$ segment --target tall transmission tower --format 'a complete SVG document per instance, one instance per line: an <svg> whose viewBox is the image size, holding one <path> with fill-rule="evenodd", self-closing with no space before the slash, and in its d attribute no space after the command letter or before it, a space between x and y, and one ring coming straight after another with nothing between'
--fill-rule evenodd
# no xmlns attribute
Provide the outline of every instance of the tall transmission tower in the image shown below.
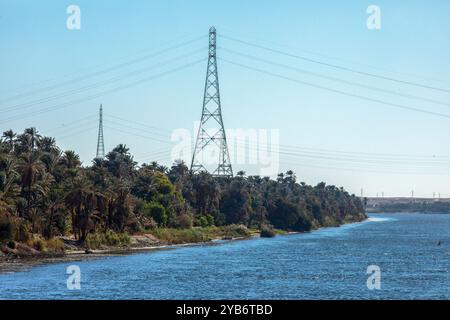
<svg viewBox="0 0 450 320"><path fill-rule="evenodd" d="M216 29L212 26L209 31L209 51L203 103L202 113L191 164L191 171L194 173L202 171L210 172L213 176L222 177L230 177L233 175L222 116L221 109L216 51Z"/></svg>
<svg viewBox="0 0 450 320"><path fill-rule="evenodd" d="M104 146L103 127L103 118L102 105L100 105L99 114L99 125L98 138L97 145L96 158L99 159L103 159L105 155Z"/></svg>

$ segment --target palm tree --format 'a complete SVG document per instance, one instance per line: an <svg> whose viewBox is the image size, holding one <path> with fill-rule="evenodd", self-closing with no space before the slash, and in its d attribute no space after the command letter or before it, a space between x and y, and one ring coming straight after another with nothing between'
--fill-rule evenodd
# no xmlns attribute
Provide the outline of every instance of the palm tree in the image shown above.
<svg viewBox="0 0 450 320"><path fill-rule="evenodd" d="M48 153L54 153L59 154L60 152L59 148L56 146L56 142L55 138L49 137L42 137L37 141L37 145L40 151L42 151Z"/></svg>
<svg viewBox="0 0 450 320"><path fill-rule="evenodd" d="M7 156L2 159L4 169L3 172L3 178L0 183L0 201L7 203L11 202L18 193L18 189L17 186L16 181L19 176L19 174L17 170L17 166L16 161L11 157Z"/></svg>
<svg viewBox="0 0 450 320"><path fill-rule="evenodd" d="M68 150L64 152L64 153L61 160L62 164L68 169L74 169L80 166L81 164L80 158L79 157L75 152L71 150Z"/></svg>
<svg viewBox="0 0 450 320"><path fill-rule="evenodd" d="M243 178L246 174L246 172L244 171L238 171L237 174L238 177Z"/></svg>
<svg viewBox="0 0 450 320"><path fill-rule="evenodd" d="M40 154L33 152L23 155L21 158L21 162L19 166L19 171L21 174L21 178L20 185L22 189L22 194L25 196L26 202L25 212L27 216L30 214L32 193L33 187L38 181L39 177L42 177L45 172L45 167L40 160Z"/></svg>
<svg viewBox="0 0 450 320"><path fill-rule="evenodd" d="M14 138L16 137L16 133L12 132L14 131L10 129L11 130L4 131L2 137L2 138L6 138L5 139L12 149L14 144Z"/></svg>
<svg viewBox="0 0 450 320"><path fill-rule="evenodd" d="M84 243L88 234L92 228L94 215L97 209L97 198L98 194L92 187L88 180L84 175L79 175L74 181L70 188L70 190L65 198L66 206L71 209L71 214L73 234L78 238L81 243Z"/></svg>
<svg viewBox="0 0 450 320"><path fill-rule="evenodd" d="M40 141L41 139L41 135L37 132L36 128L32 127L24 130L24 135L28 136L29 137L30 145L31 150L34 150L36 146Z"/></svg>

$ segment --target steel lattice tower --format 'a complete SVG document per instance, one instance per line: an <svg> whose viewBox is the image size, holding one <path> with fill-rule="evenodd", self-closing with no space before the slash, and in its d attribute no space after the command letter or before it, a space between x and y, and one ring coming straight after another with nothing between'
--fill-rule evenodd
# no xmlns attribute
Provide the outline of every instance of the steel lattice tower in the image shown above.
<svg viewBox="0 0 450 320"><path fill-rule="evenodd" d="M96 158L99 159L103 159L105 154L104 147L103 127L103 122L102 105L100 105L99 116L99 123L98 140L97 145Z"/></svg>
<svg viewBox="0 0 450 320"><path fill-rule="evenodd" d="M194 173L202 171L210 171L213 176L224 177L231 177L233 174L227 144L225 131L222 118L217 66L216 49L216 29L212 26L209 31L209 50L206 79L204 93L203 105L201 118L191 164L191 171ZM207 164L204 158L206 152L213 155L214 164ZM211 165L212 169L207 170L208 165Z"/></svg>

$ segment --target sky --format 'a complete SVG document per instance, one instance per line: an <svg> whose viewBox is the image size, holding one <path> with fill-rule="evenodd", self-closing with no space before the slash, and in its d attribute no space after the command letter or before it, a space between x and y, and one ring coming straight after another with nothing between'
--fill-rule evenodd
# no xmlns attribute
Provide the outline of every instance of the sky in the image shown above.
<svg viewBox="0 0 450 320"><path fill-rule="evenodd" d="M97 141L99 104L103 104L105 148L109 150L120 143L126 144L139 163L156 160L170 166L172 151L177 142L171 141L172 133L189 131L192 145L201 112L207 60L208 30L213 25L217 30L217 50L223 120L227 130L249 130L263 135L276 132L271 141L278 141L279 150L276 154L277 171L294 170L298 180L313 184L323 181L340 186L359 196L362 187L366 196L410 196L413 189L415 197L450 196L450 1L346 1L338 5L335 1L257 0L240 1L168 0L108 0L38 1L0 0L0 131L12 129L18 132L30 126L36 127L41 134L55 137L60 147L77 151L87 166L95 155ZM80 7L80 29L67 29L67 9L71 4ZM369 29L366 22L370 15L366 10L371 4L380 7L381 29ZM261 174L264 163L233 163L234 172L243 170L250 174Z"/></svg>

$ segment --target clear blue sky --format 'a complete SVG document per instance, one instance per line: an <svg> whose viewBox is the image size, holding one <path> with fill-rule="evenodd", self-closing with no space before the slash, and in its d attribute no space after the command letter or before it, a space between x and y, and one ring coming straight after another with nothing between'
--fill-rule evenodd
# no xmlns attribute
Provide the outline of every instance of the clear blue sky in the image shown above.
<svg viewBox="0 0 450 320"><path fill-rule="evenodd" d="M169 141L170 132L178 128L193 130L193 123L200 118L206 63L207 32L210 26L215 25L218 31L219 57L285 76L362 96L429 111L450 115L450 93L369 77L292 58L221 38L221 34L328 63L397 79L450 90L450 1L345 1L337 5L335 1L187 1L183 0L147 1L142 0L14 1L0 0L0 129L20 130L33 125L43 134L55 136L63 148L76 150L87 165L95 154L97 130L96 126L98 107L101 102L105 110L105 142L107 151L119 143L126 143L139 161L159 160L167 165L170 145L155 140ZM219 61L223 117L227 128L280 129L280 144L297 147L295 152L304 156L281 155L281 170L294 169L299 180L314 184L322 181L338 185L358 194L363 186L366 195L408 196L413 188L416 196L432 196L433 191L450 197L450 118L415 112L310 87ZM322 79L233 54L220 48L232 50L335 78L425 98L420 100L375 91L339 82ZM76 103L72 102L199 60L204 62L128 88ZM381 8L382 30L368 30L366 8L373 3ZM66 7L76 3L81 9L81 30L68 30ZM203 39L155 57L127 65L131 60L203 35ZM123 67L107 73L91 74L124 63ZM181 56L185 56L154 69L144 69ZM101 86L88 89L91 84L119 77ZM243 167L249 174L258 173L257 168ZM146 129L133 121L159 128ZM374 162L366 153L378 154Z"/></svg>

